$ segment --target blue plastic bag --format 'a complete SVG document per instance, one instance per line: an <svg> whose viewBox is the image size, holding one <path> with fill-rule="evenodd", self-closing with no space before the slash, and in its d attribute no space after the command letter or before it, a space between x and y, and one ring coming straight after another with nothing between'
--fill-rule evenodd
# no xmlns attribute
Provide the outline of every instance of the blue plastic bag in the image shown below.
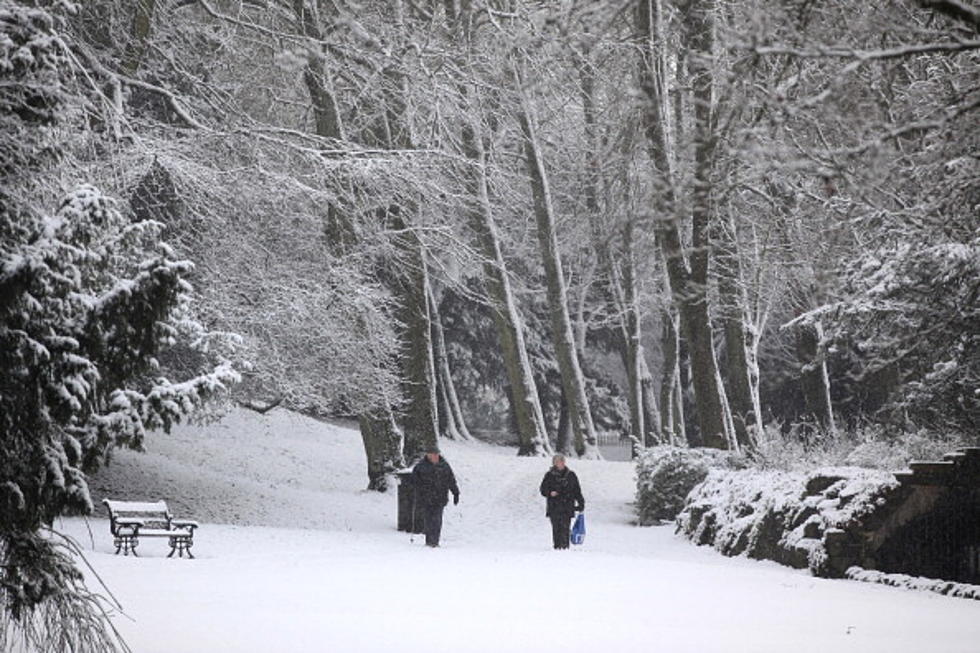
<svg viewBox="0 0 980 653"><path fill-rule="evenodd" d="M571 544L580 545L584 543L586 528L584 513L579 513L574 522L571 532Z"/></svg>

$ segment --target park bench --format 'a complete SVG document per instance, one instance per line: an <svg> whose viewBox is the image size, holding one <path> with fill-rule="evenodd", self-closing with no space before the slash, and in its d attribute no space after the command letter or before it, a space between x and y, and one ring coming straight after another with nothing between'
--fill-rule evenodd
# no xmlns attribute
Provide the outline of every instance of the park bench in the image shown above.
<svg viewBox="0 0 980 653"><path fill-rule="evenodd" d="M108 510L110 521L110 529L113 536L117 554L121 551L127 556L131 551L135 557L140 537L169 537L170 552L167 557L171 557L177 552L181 558L185 551L189 558L194 558L190 550L193 544L193 534L199 523L189 520L177 520L172 517L165 501L149 502L132 502L104 499L103 503Z"/></svg>

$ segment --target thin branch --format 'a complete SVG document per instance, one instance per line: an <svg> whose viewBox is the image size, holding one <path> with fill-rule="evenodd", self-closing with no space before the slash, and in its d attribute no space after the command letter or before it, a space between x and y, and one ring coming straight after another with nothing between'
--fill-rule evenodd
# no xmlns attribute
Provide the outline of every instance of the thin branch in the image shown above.
<svg viewBox="0 0 980 653"><path fill-rule="evenodd" d="M933 120L916 121L893 129L871 140L852 147L831 151L830 155L858 155L889 141L904 137L916 135L942 127L959 117L980 108L980 99L972 102L947 110L943 116Z"/></svg>
<svg viewBox="0 0 980 653"><path fill-rule="evenodd" d="M969 23L980 32L980 8L975 7L959 0L919 0L918 4L925 8L934 10L947 16Z"/></svg>
<svg viewBox="0 0 980 653"><path fill-rule="evenodd" d="M203 131L210 131L210 129L192 117L182 105L180 99L172 92L162 87L117 73L107 68L91 53L82 45L78 43L62 43L67 52L77 53L94 70L100 75L116 83L142 88L160 95L166 98L171 108L189 127Z"/></svg>
<svg viewBox="0 0 980 653"><path fill-rule="evenodd" d="M759 55L786 55L802 58L838 58L855 59L859 61L882 60L901 58L916 55L943 52L959 52L980 49L980 40L968 40L958 39L950 42L919 44L915 44L892 48L873 50L860 50L851 48L832 46L820 46L804 49L778 45L770 46L743 46Z"/></svg>

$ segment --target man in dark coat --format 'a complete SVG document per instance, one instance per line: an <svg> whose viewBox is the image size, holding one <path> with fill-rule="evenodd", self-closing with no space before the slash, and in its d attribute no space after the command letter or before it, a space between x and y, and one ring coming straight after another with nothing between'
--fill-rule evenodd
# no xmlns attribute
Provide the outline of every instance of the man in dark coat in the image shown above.
<svg viewBox="0 0 980 653"><path fill-rule="evenodd" d="M452 469L448 463L441 455L438 447L429 447L425 456L413 469L413 476L415 491L416 510L420 511L423 519L426 545L434 548L439 546L442 525L443 511L448 502L448 493L452 493L455 506L459 503L460 492Z"/></svg>
<svg viewBox="0 0 980 653"><path fill-rule="evenodd" d="M566 466L565 457L560 454L554 456L552 468L546 473L541 483L540 492L547 500L546 516L552 521L553 543L555 549L568 549L570 541L570 526L573 515L577 511L584 511L585 504L580 485L576 474Z"/></svg>

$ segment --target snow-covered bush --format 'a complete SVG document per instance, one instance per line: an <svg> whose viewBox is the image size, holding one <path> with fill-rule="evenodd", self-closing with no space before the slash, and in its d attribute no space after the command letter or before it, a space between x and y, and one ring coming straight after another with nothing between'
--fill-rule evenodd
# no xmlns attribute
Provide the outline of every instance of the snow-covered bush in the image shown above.
<svg viewBox="0 0 980 653"><path fill-rule="evenodd" d="M905 468L911 460L940 460L944 454L970 443L966 438L953 432L942 436L924 431L898 432L880 425L872 425L849 431L811 433L804 437L796 428L784 433L774 425L764 428L751 455L751 466L762 470L807 471L825 467L858 467L893 471Z"/></svg>
<svg viewBox="0 0 980 653"><path fill-rule="evenodd" d="M886 502L900 486L894 475L886 472L856 468L825 468L811 473L749 470L712 470L704 482L693 490L677 519L678 530L697 544L709 544L724 554L732 556L745 554L753 558L768 559L799 568L809 567L817 575L830 575L824 536L830 531L846 531L859 525Z"/></svg>
<svg viewBox="0 0 980 653"><path fill-rule="evenodd" d="M730 467L734 458L728 452L712 449L693 449L668 446L658 446L642 450L636 461L636 478L637 482L636 507L638 522L642 525L650 525L675 518L692 489L704 480L712 467Z"/></svg>
<svg viewBox="0 0 980 653"><path fill-rule="evenodd" d="M956 433L950 433L942 435L921 431L899 433L890 437L881 429L865 431L852 445L840 464L851 466L895 471L905 468L912 460L941 460L946 453L970 444L968 439Z"/></svg>

